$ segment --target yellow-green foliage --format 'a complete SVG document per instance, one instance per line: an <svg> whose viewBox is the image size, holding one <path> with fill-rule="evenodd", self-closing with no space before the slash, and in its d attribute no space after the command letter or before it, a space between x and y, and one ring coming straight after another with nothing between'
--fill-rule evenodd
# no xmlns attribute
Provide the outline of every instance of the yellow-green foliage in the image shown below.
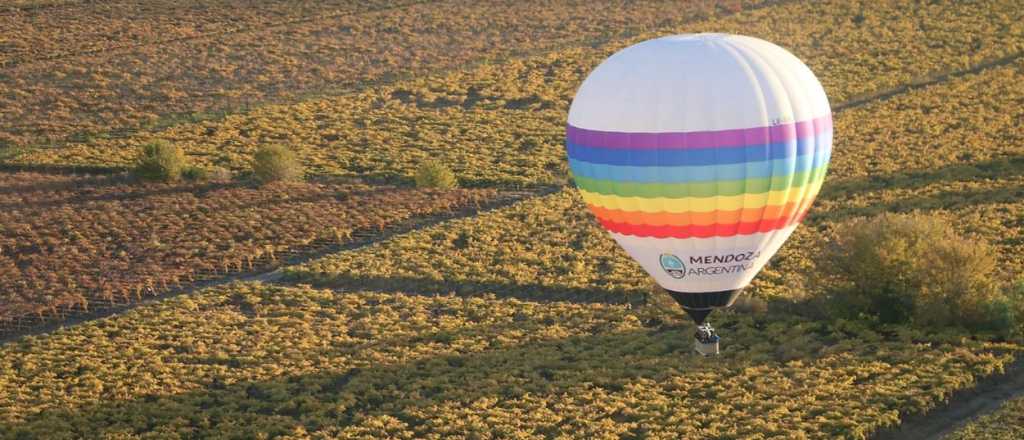
<svg viewBox="0 0 1024 440"><path fill-rule="evenodd" d="M260 182L265 183L279 181L292 181L301 180L303 176L302 164L298 160L294 152L288 148L278 145L269 145L260 148L254 155L252 165L254 177Z"/></svg>
<svg viewBox="0 0 1024 440"><path fill-rule="evenodd" d="M998 261L998 277L1008 278L1024 271L1024 224L1019 221L1024 212L1024 127L1016 121L1024 120L1024 107L1016 104L1024 99L1024 59L1006 66L993 68L837 113L835 117L835 143L828 177L807 219L753 283L761 292L785 295L790 294L788 285L814 269L814 262L822 252L821 245L836 225L852 218L918 210L946 219L962 234L976 235L993 243Z"/></svg>
<svg viewBox="0 0 1024 440"><path fill-rule="evenodd" d="M1021 51L1024 10L1011 0L989 0L980 4L953 2L909 8L902 1L858 1L833 0L826 2L795 2L614 41L595 48L572 48L530 58L485 65L467 70L375 87L358 94L312 100L293 105L269 106L221 120L177 126L128 138L75 144L60 150L42 150L7 160L19 163L48 163L109 165L123 162L126 149L157 136L181 142L197 160L243 170L253 149L262 144L283 143L293 146L310 172L392 179L410 179L421 161L430 157L451 165L464 184L526 184L560 182L566 178L563 140L567 106L584 75L615 50L640 40L675 32L720 31L747 34L778 42L809 63L824 84L833 102L903 83L927 73L965 67L983 59ZM837 124L837 140L851 131Z"/></svg>
<svg viewBox="0 0 1024 440"><path fill-rule="evenodd" d="M420 188L426 188L449 189L457 187L458 183L456 176L447 166L440 162L435 160L428 160L421 163L418 168L415 177L416 186Z"/></svg>
<svg viewBox="0 0 1024 440"><path fill-rule="evenodd" d="M1024 117L1024 108L1019 104L1024 98L1024 88L1019 86L1024 79L1024 58L1013 63L958 78L839 113L835 118L835 138L837 150L829 170L832 174L846 178L856 178L870 188L890 186L886 180L861 179L865 177L883 175L909 176L913 171L925 174L907 183L929 183L924 177L932 176L932 181L942 178L949 180L965 177L961 165L973 163L983 164L997 159L1024 155L1024 134L1020 122Z"/></svg>
<svg viewBox="0 0 1024 440"><path fill-rule="evenodd" d="M489 298L469 299L381 293L342 293L304 288L287 288L256 284L237 284L147 306L109 320L102 320L0 346L0 437L13 423L44 410L71 409L115 399L134 399L150 394L171 395L204 390L209 383L234 384L293 376L327 374L358 368L369 369L433 358L506 348L531 341L556 340L594 332L636 329L638 325L621 306L529 303Z"/></svg>
<svg viewBox="0 0 1024 440"><path fill-rule="evenodd" d="M143 145L140 149L134 171L135 175L146 180L172 182L180 180L183 172L187 166L187 160L182 147L163 141L154 141Z"/></svg>
<svg viewBox="0 0 1024 440"><path fill-rule="evenodd" d="M1018 440L1024 437L1024 397L1019 397L1005 402L996 412L979 417L953 433L945 437L945 440Z"/></svg>
<svg viewBox="0 0 1024 440"><path fill-rule="evenodd" d="M295 6L294 2L255 0L243 7L228 1L179 0L165 8L139 8L130 0L106 1L102 7L84 7L80 0L63 0L73 6L18 11L11 0L3 0L0 27L4 31L0 83L0 144L23 146L69 138L84 138L142 124L171 124L241 110L271 102L292 102L306 97L357 90L403 77L419 76L571 45L590 45L613 38L666 27L679 27L694 20L770 2L763 0L634 0L626 4L619 0L564 1L528 0L509 2L394 0L322 0Z"/></svg>
<svg viewBox="0 0 1024 440"><path fill-rule="evenodd" d="M844 312L854 314L859 312L874 314L889 322L911 321L923 325L964 325L975 327L985 324L990 319L988 306L1000 297L1000 285L993 276L996 260L993 250L986 242L977 238L970 239L959 236L949 223L938 217L916 214L905 215L888 214L868 219L859 219L840 226L818 271L836 280Z"/></svg>
<svg viewBox="0 0 1024 440"><path fill-rule="evenodd" d="M789 438L863 438L878 427L896 424L900 414L928 410L955 391L1003 368L1011 357L988 354L986 347L971 342L955 345L912 344L909 338L889 340L867 328L846 323L833 326L787 317L722 316L717 323L730 334L723 356L709 360L691 354L691 328L645 328L640 317L620 306L524 302L491 298L432 297L389 293L347 292L236 283L148 306L115 317L0 346L0 438L95 438L142 435L254 438L285 435L354 438L544 437L593 438L624 436L667 438L779 436Z"/></svg>
<svg viewBox="0 0 1024 440"><path fill-rule="evenodd" d="M951 331L940 341L909 327L887 328L883 335L856 321L815 322L791 316L716 314L715 323L726 336L723 355L712 360L690 356L692 328L660 326L653 322L685 322L680 314L649 307L632 311L620 306L581 303L637 297L653 290L646 274L598 227L573 191L567 190L477 217L445 223L287 270L288 277L346 291L238 283L138 308L130 313L0 345L0 438L208 437L473 438L864 438L906 414L926 411L982 377L1002 370L1012 358ZM821 2L783 2L763 9L579 48L372 87L360 93L260 108L214 121L184 124L123 139L98 139L4 159L8 163L130 165L136 148L154 139L173 139L198 165L247 170L253 152L264 145L289 144L310 173L409 181L426 158L450 165L465 185L530 185L565 182L564 127L567 105L585 74L612 52L639 40L675 32L717 31L743 33L777 42L805 60L821 79L833 103L901 84L925 74L963 68L1024 49L1024 11L1015 0L913 4L895 0L828 0ZM808 219L749 289L758 295L800 296L799 275L811 271L825 241L845 221L882 212L920 210L953 222L954 229L992 240L1001 276L1024 268L1024 155L1022 61L836 113L835 158L823 194ZM188 87L156 94L181 109L211 107ZM977 431L982 438L999 435L994 425L1010 420L1002 413ZM582 300L577 302L526 303L509 297ZM395 68L386 63L352 67L365 73ZM67 114L55 126L74 120L73 105L54 108ZM145 109L137 115L118 114L118 121L150 118ZM935 285L962 283L947 272ZM937 299L951 297L944 288L928 291ZM89 80L103 80L106 72L91 72ZM26 106L8 113L24 118ZM451 292L474 295L430 297Z"/></svg>
<svg viewBox="0 0 1024 440"><path fill-rule="evenodd" d="M285 273L296 279L317 284L352 287L371 286L386 289L441 291L468 294L489 292L504 295L537 295L547 298L576 297L587 300L623 301L630 297L637 299L651 288L648 277L599 226L573 190L565 190L555 194L519 203L510 207L398 236L365 249L335 254L303 265L287 268Z"/></svg>
<svg viewBox="0 0 1024 440"><path fill-rule="evenodd" d="M678 28L671 28L613 41L595 48L573 48L521 60L514 60L441 76L423 77L397 84L392 89L406 101L429 107L457 104L491 108L566 109L584 76L615 51L643 40L674 33L711 32L735 33L761 38L784 47L806 63L822 83L833 105L941 72L969 68L983 61L1024 51L1024 12L1014 2L1006 0L984 1L974 4L947 2L911 8L902 0L861 0L853 1L829 0L814 2L791 2L735 15L702 21ZM976 47L977 51L966 52L964 47Z"/></svg>

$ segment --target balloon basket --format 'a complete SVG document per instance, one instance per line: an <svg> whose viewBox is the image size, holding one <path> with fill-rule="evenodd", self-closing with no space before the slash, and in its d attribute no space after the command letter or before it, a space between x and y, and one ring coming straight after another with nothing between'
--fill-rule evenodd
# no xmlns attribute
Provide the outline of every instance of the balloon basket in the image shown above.
<svg viewBox="0 0 1024 440"><path fill-rule="evenodd" d="M713 356L719 354L719 337L713 328L709 323L705 323L698 325L695 335L695 351L702 356Z"/></svg>

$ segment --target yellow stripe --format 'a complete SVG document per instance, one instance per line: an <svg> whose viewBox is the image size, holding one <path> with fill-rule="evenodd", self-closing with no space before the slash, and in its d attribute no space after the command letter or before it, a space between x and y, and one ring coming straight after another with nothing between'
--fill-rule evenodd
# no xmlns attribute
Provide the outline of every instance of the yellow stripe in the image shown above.
<svg viewBox="0 0 1024 440"><path fill-rule="evenodd" d="M583 199L586 203L608 209L614 209L626 211L638 211L652 213L666 212L673 213L700 212L709 212L721 210L754 209L769 205L783 205L797 199L804 200L815 197L820 190L823 180L819 180L806 189L802 187L755 194L746 194L729 196L670 198L659 197L653 198L627 197L600 194L579 189Z"/></svg>

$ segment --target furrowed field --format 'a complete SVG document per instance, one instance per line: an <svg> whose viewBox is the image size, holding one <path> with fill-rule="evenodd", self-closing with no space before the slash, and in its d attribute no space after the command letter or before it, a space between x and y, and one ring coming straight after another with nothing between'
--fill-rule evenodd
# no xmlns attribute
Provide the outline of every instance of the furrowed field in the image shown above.
<svg viewBox="0 0 1024 440"><path fill-rule="evenodd" d="M166 124L229 110L244 110L263 101L287 101L328 92L336 93L365 87L377 82L570 44L580 44L685 21L716 9L715 2L690 2L679 9L666 1L631 2L629 16L619 14L625 2L447 1L362 2L341 0L325 2L248 1L242 9L228 1L190 1L147 1L135 6L130 2L72 4L3 14L5 35L19 35L19 39L6 44L0 64L6 67L0 77L0 103L6 110L0 118L0 141L14 146L47 145L67 139L102 137L121 128ZM746 0L728 2L739 9ZM168 20L185 15L187 21ZM672 6L671 16L661 13ZM62 38L50 38L57 31Z"/></svg>
<svg viewBox="0 0 1024 440"><path fill-rule="evenodd" d="M0 246L6 251L0 257L0 287L3 293L0 309L0 326L48 314L62 314L74 308L88 311L90 303L121 303L166 290L172 286L229 273L265 267L306 248L349 242L367 233L384 231L389 225L422 216L476 206L499 195L493 190L424 191L350 184L302 184L273 188L256 189L230 183L137 186L119 182L117 178L71 178L28 173L11 173L0 180L3 229L0 233Z"/></svg>
<svg viewBox="0 0 1024 440"><path fill-rule="evenodd" d="M829 437L837 435L856 437L898 420L901 411L922 411L937 405L945 395L1003 367L1012 357L992 354L986 345L972 342L932 345L911 343L911 334L891 339L857 325L833 327L799 319L729 316L718 323L730 332L732 350L711 362L688 355L690 328L650 328L635 314L619 306L565 302L539 303L497 298L426 297L409 293L349 292L236 284L140 309L118 317L7 345L2 355L5 428L13 438L60 432L72 438L138 434L146 431L204 437L255 437L261 433L272 436L366 438L524 437L528 438L645 436L657 438L781 436Z"/></svg>
<svg viewBox="0 0 1024 440"><path fill-rule="evenodd" d="M1010 440L1024 436L1024 421L1022 417L1024 413L1024 398L1017 398L1007 402L994 413L980 418L970 423L950 436L950 440L968 440L977 439Z"/></svg>
<svg viewBox="0 0 1024 440"><path fill-rule="evenodd" d="M833 239L848 222L887 213L913 213L946 220L969 241L991 243L994 281L1024 289L1024 85L1024 6L1017 0L934 1L415 1L141 0L135 1L17 0L0 5L0 439L53 438L586 438L921 438L899 425L949 426L928 438L1019 438L1022 430L1020 393L1007 389L1003 406L953 419L944 409L1021 373L1021 334L894 324L821 312L815 300ZM564 145L567 108L585 75L616 50L656 36L692 32L742 33L775 42L805 61L823 83L834 110L835 142L827 179L807 218L733 308L712 318L724 340L720 357L693 356L693 326L685 315L599 226L572 185ZM145 183L132 174L142 148L154 142L175 146L196 170L218 170L218 177ZM258 184L254 153L272 145L293 150L305 174L301 181ZM416 180L428 158L452 169L461 188L419 188Z"/></svg>

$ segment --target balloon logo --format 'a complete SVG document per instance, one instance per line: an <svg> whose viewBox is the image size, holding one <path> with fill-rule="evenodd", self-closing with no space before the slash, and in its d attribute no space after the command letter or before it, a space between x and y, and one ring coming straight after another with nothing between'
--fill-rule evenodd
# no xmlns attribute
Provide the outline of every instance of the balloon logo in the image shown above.
<svg viewBox="0 0 1024 440"><path fill-rule="evenodd" d="M584 81L573 100L568 116L567 151L573 176L585 203L612 237L701 325L712 310L729 306L802 221L823 182L831 152L832 136L831 108L823 88L809 68L789 52L769 42L746 36L719 34L687 34L649 40L621 50L600 64Z"/></svg>
<svg viewBox="0 0 1024 440"><path fill-rule="evenodd" d="M673 278L680 279L684 277L686 268L684 264L677 256L669 254L661 254L660 259L662 268Z"/></svg>

